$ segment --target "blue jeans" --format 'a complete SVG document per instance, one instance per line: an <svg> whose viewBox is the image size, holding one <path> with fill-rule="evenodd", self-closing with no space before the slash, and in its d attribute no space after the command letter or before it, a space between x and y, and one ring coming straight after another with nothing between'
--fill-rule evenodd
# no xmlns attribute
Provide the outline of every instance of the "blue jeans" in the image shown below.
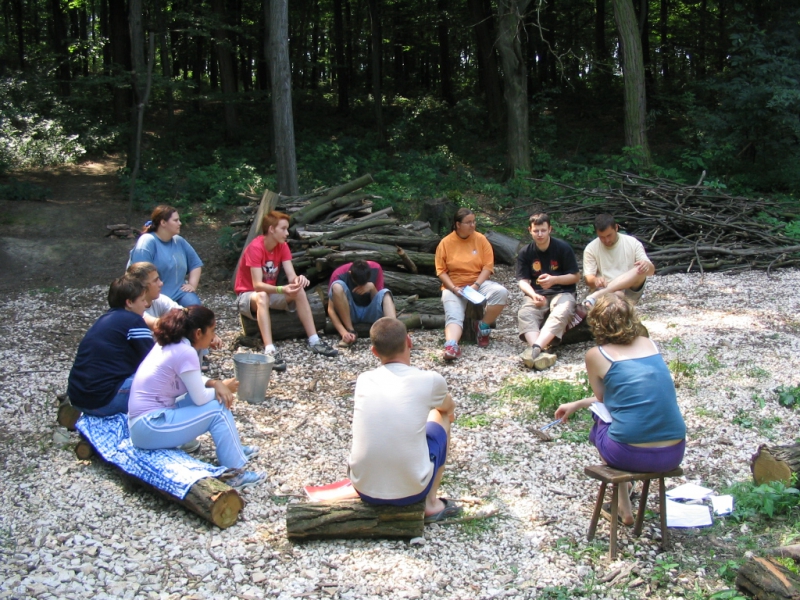
<svg viewBox="0 0 800 600"><path fill-rule="evenodd" d="M110 416L115 414L128 412L128 403L131 386L133 379L133 374L122 383L122 384L113 399L105 406L93 409L80 408L82 412L93 416L102 417Z"/></svg>
<svg viewBox="0 0 800 600"><path fill-rule="evenodd" d="M231 411L215 399L203 405L196 405L187 395L176 403L173 408L153 411L136 420L130 428L130 437L135 446L147 450L178 447L209 431L215 443L217 457L220 465L230 468L241 468L246 464L247 458L244 454Z"/></svg>
<svg viewBox="0 0 800 600"><path fill-rule="evenodd" d="M352 293L348 286L340 282L334 282L329 291L329 298L333 298L333 288L338 285L342 288L347 298L350 309L351 320L353 324L360 323L373 323L384 316L382 303L384 297L388 292L391 296L391 292L386 288L378 291L367 306L359 306L354 303Z"/></svg>
<svg viewBox="0 0 800 600"><path fill-rule="evenodd" d="M188 307L194 305L201 305L203 304L199 297L196 293L192 292L187 292L179 291L172 299L177 302L184 307Z"/></svg>

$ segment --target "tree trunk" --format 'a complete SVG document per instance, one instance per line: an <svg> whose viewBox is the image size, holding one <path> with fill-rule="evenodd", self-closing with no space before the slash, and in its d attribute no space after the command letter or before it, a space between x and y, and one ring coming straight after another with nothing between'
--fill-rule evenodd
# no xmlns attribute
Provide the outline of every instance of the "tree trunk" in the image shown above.
<svg viewBox="0 0 800 600"><path fill-rule="evenodd" d="M67 42L66 22L61 0L50 0L52 20L52 47L57 60L58 66L56 71L59 93L63 96L69 96L71 92L71 75Z"/></svg>
<svg viewBox="0 0 800 600"><path fill-rule="evenodd" d="M358 500L342 500L340 501L312 502L291 504L287 505L286 520L287 538L293 541L319 539L359 538L411 538L423 536L424 526L424 502L402 507L383 505L370 505Z"/></svg>
<svg viewBox="0 0 800 600"><path fill-rule="evenodd" d="M296 312L273 310L270 313L273 341L279 341L289 339L303 339L307 336L304 328L298 317ZM309 290L307 294L314 321L314 326L317 331L324 329L326 320L326 314L323 302L319 294ZM260 339L260 332L257 321L241 316L240 321L245 336Z"/></svg>
<svg viewBox="0 0 800 600"><path fill-rule="evenodd" d="M340 113L345 114L349 112L349 72L345 58L345 41L344 20L342 0L334 0L333 5L334 29L334 40L335 44L334 51L335 63L334 68L338 97L337 109Z"/></svg>
<svg viewBox="0 0 800 600"><path fill-rule="evenodd" d="M492 230L488 230L485 236L492 246L496 262L509 265L515 265L519 251L524 244L518 239L510 237Z"/></svg>
<svg viewBox="0 0 800 600"><path fill-rule="evenodd" d="M226 129L226 139L235 140L238 136L238 123L235 102L237 91L237 83L230 37L228 31L229 26L227 22L225 0L213 0L212 5L216 20L219 26L214 28L215 51L218 64L224 104L224 114Z"/></svg>
<svg viewBox="0 0 800 600"><path fill-rule="evenodd" d="M597 63L604 63L608 57L608 52L606 44L605 28L606 8L606 0L595 0L595 29L594 33L595 51L595 68L597 68ZM599 68L606 71L607 67L602 64Z"/></svg>
<svg viewBox="0 0 800 600"><path fill-rule="evenodd" d="M156 8L157 12L157 17L159 41L159 53L161 65L161 74L164 79L166 88L167 120L167 129L166 134L172 146L174 143L174 113L171 58L170 49L169 30L167 22L167 4L165 0L161 0Z"/></svg>
<svg viewBox="0 0 800 600"><path fill-rule="evenodd" d="M508 151L506 177L514 177L517 172L530 172L529 114L527 88L527 74L522 53L521 37L524 33L523 17L530 0L498 0L497 4L499 28L497 43L502 62L504 77L504 92L507 116L507 139Z"/></svg>
<svg viewBox="0 0 800 600"><path fill-rule="evenodd" d="M267 54L269 58L272 99L275 156L278 192L290 196L299 195L296 159L291 84L291 74L288 50L288 0L269 0L269 36Z"/></svg>
<svg viewBox="0 0 800 600"><path fill-rule="evenodd" d="M439 53L441 92L443 100L451 107L455 105L455 97L453 89L452 76L452 63L450 55L449 36L449 30L448 23L449 19L448 10L448 0L438 0L439 21L437 27L437 33L439 45Z"/></svg>
<svg viewBox="0 0 800 600"><path fill-rule="evenodd" d="M743 564L739 569L736 579L736 585L738 589L746 591L758 600L798 600L800 596L800 577L778 563L770 559L755 557Z"/></svg>
<svg viewBox="0 0 800 600"><path fill-rule="evenodd" d="M120 76L131 71L131 58L130 35L125 0L108 0L110 33L110 54L112 65L112 74ZM114 118L117 123L129 122L132 102L132 91L129 84L129 80L126 75L123 83L119 81L113 84L113 96Z"/></svg>
<svg viewBox="0 0 800 600"><path fill-rule="evenodd" d="M318 269L323 265L332 270L343 264L359 260L364 260L376 262L387 268L393 268L404 263L393 248L392 250L384 252L373 250L359 250L335 252L317 260ZM436 257L432 254L413 252L406 252L407 258L411 260L421 272L431 274L435 273L434 261Z"/></svg>
<svg viewBox="0 0 800 600"><path fill-rule="evenodd" d="M384 271L384 279L385 287L391 290L396 297L417 295L421 298L436 297L441 297L441 281L436 277L425 275L414 275L389 271Z"/></svg>
<svg viewBox="0 0 800 600"><path fill-rule="evenodd" d="M376 131L378 138L378 143L382 145L385 141L382 110L382 36L380 16L380 0L368 0L369 7L371 34L371 55L372 89L375 117Z"/></svg>
<svg viewBox="0 0 800 600"><path fill-rule="evenodd" d="M631 0L612 0L614 8L614 14L622 48L622 66L624 81L625 100L624 105L624 119L625 143L627 147L635 150L640 154L642 165L646 167L650 165L651 159L646 130L646 109L644 64L638 25L633 5Z"/></svg>
<svg viewBox="0 0 800 600"><path fill-rule="evenodd" d="M13 4L16 28L17 42L17 50L19 69L24 71L26 66L25 55L24 17L24 7L23 0L14 0Z"/></svg>
<svg viewBox="0 0 800 600"><path fill-rule="evenodd" d="M775 481L782 481L788 484L793 474L800 473L800 444L795 444L780 446L769 446L762 444L751 458L751 470L754 480L758 485Z"/></svg>
<svg viewBox="0 0 800 600"><path fill-rule="evenodd" d="M503 120L502 87L499 73L499 67L494 43L495 37L492 24L494 17L490 7L485 0L469 0L469 7L476 37L478 70L480 89L484 96L488 118L490 135L495 136L500 132Z"/></svg>
<svg viewBox="0 0 800 600"><path fill-rule="evenodd" d="M665 81L670 80L669 52L668 35L668 22L669 0L661 0L660 5L660 43L661 65L662 76Z"/></svg>
<svg viewBox="0 0 800 600"><path fill-rule="evenodd" d="M133 94L133 101L130 108L130 134L126 165L133 173L136 169L137 157L140 146L139 120L140 108L144 100L146 64L145 65L144 45L143 8L141 0L129 0L129 16L128 20L130 29L131 49L131 78ZM135 172L131 180L131 193L132 195L135 182ZM130 223L131 214L128 217Z"/></svg>

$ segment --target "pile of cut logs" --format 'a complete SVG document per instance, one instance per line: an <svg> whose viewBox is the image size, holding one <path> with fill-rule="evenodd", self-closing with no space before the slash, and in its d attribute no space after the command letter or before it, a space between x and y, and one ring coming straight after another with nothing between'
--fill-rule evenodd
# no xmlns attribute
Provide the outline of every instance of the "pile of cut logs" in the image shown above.
<svg viewBox="0 0 800 600"><path fill-rule="evenodd" d="M292 250L295 272L304 274L313 284L319 284L319 302L310 297L315 319L324 324L324 304L327 292L327 282L333 270L339 266L359 259L377 262L383 267L385 284L393 293L399 316L409 328L440 328L444 326L443 310L440 300L440 282L436 276L434 261L436 248L441 238L426 220L401 224L390 207L372 212L377 197L360 191L374 180L369 174L341 186L319 190L305 196L289 197L278 195L268 190L259 198L250 196L251 203L240 210L246 217L230 224L241 229L233 236L242 249L260 233L263 215L274 209L290 215L290 237L287 242ZM487 235L495 248L497 262L510 262L515 258L520 242L492 232ZM274 321L282 317L276 313L273 317L273 331L280 337L296 337L296 323L288 322L278 327ZM243 326L248 337L258 334L254 324L243 320ZM356 327L359 336L368 334L368 327ZM335 332L328 323L328 333Z"/></svg>

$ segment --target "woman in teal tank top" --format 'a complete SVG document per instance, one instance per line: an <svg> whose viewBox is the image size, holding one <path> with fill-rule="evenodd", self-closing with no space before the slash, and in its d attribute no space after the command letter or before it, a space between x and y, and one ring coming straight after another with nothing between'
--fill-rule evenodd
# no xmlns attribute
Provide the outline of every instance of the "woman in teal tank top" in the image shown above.
<svg viewBox="0 0 800 600"><path fill-rule="evenodd" d="M600 297L588 315L588 322L598 345L587 352L585 360L589 381L595 396L559 406L555 415L564 421L579 408L588 408L597 403L600 410L593 414L594 423L589 439L597 448L602 458L609 466L626 471L645 472L669 471L679 466L684 455L686 428L677 402L674 384L668 368L654 343L648 337L641 335L644 330L629 299L610 293ZM634 523L629 494L619 494L619 514L625 524ZM606 408L611 420L599 418L597 412L604 413L600 405Z"/></svg>

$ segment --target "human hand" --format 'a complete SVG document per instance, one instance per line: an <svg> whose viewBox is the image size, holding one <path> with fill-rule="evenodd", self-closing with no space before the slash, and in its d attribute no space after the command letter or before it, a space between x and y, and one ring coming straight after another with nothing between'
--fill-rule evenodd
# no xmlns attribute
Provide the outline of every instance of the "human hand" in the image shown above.
<svg viewBox="0 0 800 600"><path fill-rule="evenodd" d="M238 388L238 383L236 380L224 380L226 381L216 380L213 385L217 399L227 408L231 409L234 403L234 393ZM227 383L231 381L235 381L235 386L230 386Z"/></svg>
<svg viewBox="0 0 800 600"><path fill-rule="evenodd" d="M556 411L555 414L556 419L560 419L562 422L566 423L569 417L578 409L577 402L569 402L571 403L566 403L559 406Z"/></svg>
<svg viewBox="0 0 800 600"><path fill-rule="evenodd" d="M599 277L599 276L595 278L595 288L597 289L601 289L607 287L607 282L605 278L603 277Z"/></svg>
<svg viewBox="0 0 800 600"><path fill-rule="evenodd" d="M551 274L544 273L537 278L536 283L544 289L550 289L555 283L554 278Z"/></svg>
<svg viewBox="0 0 800 600"><path fill-rule="evenodd" d="M646 260L635 261L634 265L637 269L637 273L641 274L645 274L649 273L652 266L652 263Z"/></svg>
<svg viewBox="0 0 800 600"><path fill-rule="evenodd" d="M187 282L188 283L184 283L181 287L181 290L185 292L189 292L194 293L196 290L196 288Z"/></svg>
<svg viewBox="0 0 800 600"><path fill-rule="evenodd" d="M292 285L297 284L302 288L306 288L310 285L310 281L303 275L297 275L292 283Z"/></svg>
<svg viewBox="0 0 800 600"><path fill-rule="evenodd" d="M534 294L533 298L534 305L538 308L544 306L547 302L546 298L543 296L538 294Z"/></svg>
<svg viewBox="0 0 800 600"><path fill-rule="evenodd" d="M212 340L210 344L210 348L216 350L221 348L223 344L223 343L221 339L218 335L215 335L213 340Z"/></svg>
<svg viewBox="0 0 800 600"><path fill-rule="evenodd" d="M294 299L299 292L302 288L301 284L296 280L293 283L282 286L282 294L286 295L287 299Z"/></svg>
<svg viewBox="0 0 800 600"><path fill-rule="evenodd" d="M462 288L457 286L454 286L452 290L453 293L459 296L461 296L463 295L462 290Z"/></svg>
<svg viewBox="0 0 800 600"><path fill-rule="evenodd" d="M348 331L343 334L342 335L342 339L345 343L350 344L351 344L355 342L357 338L357 334Z"/></svg>

